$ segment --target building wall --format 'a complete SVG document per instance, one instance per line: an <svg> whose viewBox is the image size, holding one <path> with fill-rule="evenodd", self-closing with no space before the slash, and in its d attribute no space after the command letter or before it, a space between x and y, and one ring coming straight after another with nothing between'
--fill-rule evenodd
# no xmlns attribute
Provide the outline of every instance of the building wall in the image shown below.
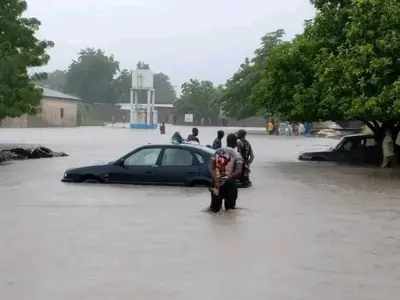
<svg viewBox="0 0 400 300"><path fill-rule="evenodd" d="M62 126L70 127L77 126L78 102L76 101L58 99L50 98L44 98L42 101L42 111L38 116L46 123L48 127L64 127ZM28 124L29 127L29 121Z"/></svg>
<svg viewBox="0 0 400 300"><path fill-rule="evenodd" d="M24 115L23 116L15 118L5 118L5 119L1 121L0 127L5 128L26 128L27 126L27 117L28 116Z"/></svg>
<svg viewBox="0 0 400 300"><path fill-rule="evenodd" d="M78 121L77 118L78 102L76 101L67 100L51 98L44 98L41 102L41 112L35 116L30 116L24 115L18 118L8 118L2 121L1 127L6 128L15 128L38 127L70 127L77 126Z"/></svg>
<svg viewBox="0 0 400 300"><path fill-rule="evenodd" d="M91 113L93 118L98 121L107 122L112 122L114 116L115 123L116 122L123 122L124 119L126 121L124 122L129 122L130 118L130 111L128 110L121 110L119 106L108 104L96 104L96 103L91 106Z"/></svg>
<svg viewBox="0 0 400 300"><path fill-rule="evenodd" d="M173 123L173 117L175 109L176 108L170 107L157 107L158 115L158 123Z"/></svg>
<svg viewBox="0 0 400 300"><path fill-rule="evenodd" d="M111 122L114 115L115 119L115 122L122 122L122 116L125 116L125 121L129 123L130 117L129 110L121 109L119 105L99 104L93 104L91 109L92 113L94 119L105 122ZM178 125L187 125L184 120L184 115L176 115L176 109L173 107L161 107L163 106L154 108L158 111L158 123L163 123ZM266 127L266 119L262 117L256 117L252 117L238 121L231 119L226 120L227 126L260 127ZM213 120L211 125L220 126L220 120ZM199 126L200 121L194 125Z"/></svg>

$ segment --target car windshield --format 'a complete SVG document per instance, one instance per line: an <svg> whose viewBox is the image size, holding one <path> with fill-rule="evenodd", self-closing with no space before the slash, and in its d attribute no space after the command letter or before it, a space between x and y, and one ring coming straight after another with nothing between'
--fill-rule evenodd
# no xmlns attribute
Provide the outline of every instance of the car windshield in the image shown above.
<svg viewBox="0 0 400 300"><path fill-rule="evenodd" d="M346 137L344 137L340 139L338 143L334 148L333 146L333 149L337 150L341 148L344 143L348 140Z"/></svg>
<svg viewBox="0 0 400 300"><path fill-rule="evenodd" d="M357 149L360 147L361 147L363 139L364 139L369 136L346 136L348 137L343 137L334 148L335 150L339 150L340 149L344 146L345 148L350 147L347 151L351 150Z"/></svg>

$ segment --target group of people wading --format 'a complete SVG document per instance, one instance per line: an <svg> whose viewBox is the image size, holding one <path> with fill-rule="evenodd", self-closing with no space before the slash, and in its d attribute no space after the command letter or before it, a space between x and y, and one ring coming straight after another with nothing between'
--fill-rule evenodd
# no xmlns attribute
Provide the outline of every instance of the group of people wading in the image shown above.
<svg viewBox="0 0 400 300"><path fill-rule="evenodd" d="M236 134L232 133L227 135L226 142L226 147L222 146L222 138L224 137L224 133L221 129L217 133L217 138L214 140L212 148L216 150L210 162L209 167L210 172L213 179L214 188L210 189L211 193L211 201L209 211L215 213L219 212L221 209L223 201L225 210L231 210L236 208L236 202L238 195L238 188L237 179L239 179L241 187L251 187L251 182L249 178L250 170L250 166L254 159L254 154L250 143L246 138L247 133L244 129L240 129Z"/></svg>
<svg viewBox="0 0 400 300"><path fill-rule="evenodd" d="M236 202L238 195L238 186L246 188L252 185L249 177L250 171L250 166L254 159L254 155L251 144L246 138L247 133L243 128L235 133L228 134L226 138L226 146L223 145L224 131L218 129L217 136L211 145L206 146L216 150L210 161L209 170L213 180L213 186L210 190L211 194L211 203L208 211L216 213L220 211L223 203L225 210L231 210L236 208ZM181 144L190 143L201 144L198 137L199 131L197 128L193 128L192 133L188 135L187 139L183 139L179 132L174 133L171 139L172 144ZM165 126L160 133L165 134Z"/></svg>

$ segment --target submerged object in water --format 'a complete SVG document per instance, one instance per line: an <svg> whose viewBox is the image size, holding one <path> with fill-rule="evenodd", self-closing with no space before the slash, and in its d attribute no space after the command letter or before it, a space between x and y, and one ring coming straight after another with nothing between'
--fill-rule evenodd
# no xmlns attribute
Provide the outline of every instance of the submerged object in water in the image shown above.
<svg viewBox="0 0 400 300"><path fill-rule="evenodd" d="M0 162L14 160L37 159L41 158L62 157L69 156L63 152L55 152L50 149L46 147L41 146L29 147L26 148L22 146L8 146L3 148L0 152Z"/></svg>

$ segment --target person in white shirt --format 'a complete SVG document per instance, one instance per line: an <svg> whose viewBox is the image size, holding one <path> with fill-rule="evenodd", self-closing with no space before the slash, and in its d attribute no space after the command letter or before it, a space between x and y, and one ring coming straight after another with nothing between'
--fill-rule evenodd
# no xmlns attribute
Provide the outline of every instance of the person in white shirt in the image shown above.
<svg viewBox="0 0 400 300"><path fill-rule="evenodd" d="M305 129L304 125L301 123L299 125L299 133L300 135L304 135Z"/></svg>
<svg viewBox="0 0 400 300"><path fill-rule="evenodd" d="M396 138L395 143L396 145L400 147L400 131L399 131Z"/></svg>
<svg viewBox="0 0 400 300"><path fill-rule="evenodd" d="M390 130L386 130L384 140L383 138L382 145L383 159L381 167L385 168L389 166L389 164L393 167L395 163L394 148L394 142L393 144L392 134Z"/></svg>

